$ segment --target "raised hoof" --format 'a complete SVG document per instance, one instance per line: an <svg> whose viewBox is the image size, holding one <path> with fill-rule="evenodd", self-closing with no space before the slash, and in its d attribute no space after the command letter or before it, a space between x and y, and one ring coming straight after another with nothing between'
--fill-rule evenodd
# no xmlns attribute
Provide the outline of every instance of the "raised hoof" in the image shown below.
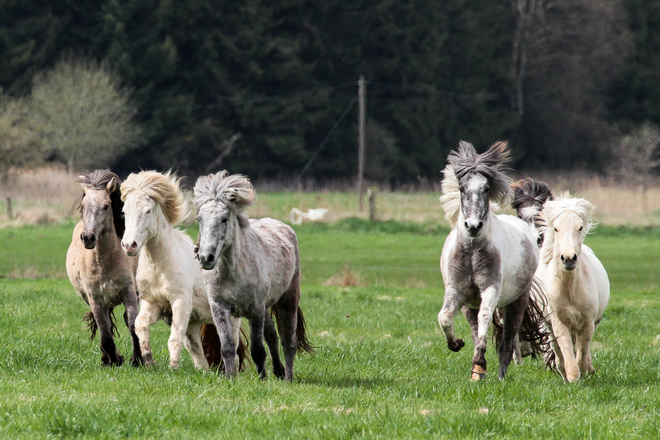
<svg viewBox="0 0 660 440"><path fill-rule="evenodd" d="M474 365L471 371L471 380L474 381L480 381L485 379L486 374L486 370L478 365Z"/></svg>
<svg viewBox="0 0 660 440"><path fill-rule="evenodd" d="M454 344L448 344L448 348L452 351L454 352L458 352L465 346L465 342L461 339L459 338L455 340Z"/></svg>

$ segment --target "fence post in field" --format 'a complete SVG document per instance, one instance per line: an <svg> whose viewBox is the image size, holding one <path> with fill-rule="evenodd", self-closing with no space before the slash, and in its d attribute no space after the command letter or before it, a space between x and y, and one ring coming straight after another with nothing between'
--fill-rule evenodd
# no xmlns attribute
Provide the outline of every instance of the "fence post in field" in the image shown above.
<svg viewBox="0 0 660 440"><path fill-rule="evenodd" d="M13 220L14 216L14 214L12 202L11 197L6 197L6 209L9 220Z"/></svg>
<svg viewBox="0 0 660 440"><path fill-rule="evenodd" d="M374 188L369 188L367 192L368 197L369 211L369 220L373 222L377 221L376 202L376 189Z"/></svg>
<svg viewBox="0 0 660 440"><path fill-rule="evenodd" d="M364 169L365 147L365 122L366 86L363 75L361 75L358 84L359 118L358 123L359 127L358 146L358 181L357 186L359 197L359 212L363 213L363 179Z"/></svg>

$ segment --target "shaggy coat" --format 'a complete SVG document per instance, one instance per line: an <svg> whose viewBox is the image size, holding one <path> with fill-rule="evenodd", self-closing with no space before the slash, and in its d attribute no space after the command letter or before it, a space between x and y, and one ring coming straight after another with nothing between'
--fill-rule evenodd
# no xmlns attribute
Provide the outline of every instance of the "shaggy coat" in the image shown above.
<svg viewBox="0 0 660 440"><path fill-rule="evenodd" d="M136 259L128 258L121 248L120 242L124 229L124 221L120 189L120 181L117 175L107 170L97 170L87 175L80 175L78 181L85 191L79 208L83 219L75 227L66 259L67 274L73 286L82 298L91 308L85 319L89 321L89 327L94 338L97 327L100 334L102 358L103 365L121 365L124 359L116 348L112 334L115 329L113 308L123 303L125 307L124 320L129 330L133 344L132 365L137 366L142 362L140 348L134 325L137 314L137 298L135 281Z"/></svg>
<svg viewBox="0 0 660 440"><path fill-rule="evenodd" d="M592 219L593 205L585 199L571 198L566 192L553 201L547 201L541 214L542 230L545 236L541 252L541 258L536 275L545 285L547 291L549 323L554 337L552 343L559 372L566 381L572 382L578 380L581 374L586 375L594 372L590 350L591 341L595 330L602 318L610 296L610 287L607 272L592 250L582 242L593 226Z"/></svg>

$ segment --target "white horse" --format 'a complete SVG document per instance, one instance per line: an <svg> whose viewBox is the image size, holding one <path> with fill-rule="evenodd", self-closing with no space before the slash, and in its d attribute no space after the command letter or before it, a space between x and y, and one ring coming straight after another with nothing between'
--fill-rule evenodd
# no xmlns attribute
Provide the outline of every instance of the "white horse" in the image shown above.
<svg viewBox="0 0 660 440"><path fill-rule="evenodd" d="M522 220L508 215L497 215L490 211L490 203L507 205L511 195L510 180L501 170L502 165L508 161L509 155L504 142L495 143L487 152L479 155L471 144L461 141L458 151L449 155L449 164L444 171L442 203L446 218L453 227L445 242L440 264L445 286L445 295L442 309L438 315L438 320L446 336L448 348L453 351L458 351L466 344L454 335L453 317L460 309L464 313L471 327L475 348L472 363L472 380L481 380L486 373L486 361L485 357L487 336L496 308L503 308L503 324L502 341L499 348L499 378L504 379L512 357L514 340L520 328L528 303L538 260L538 250L535 237L529 225Z"/></svg>
<svg viewBox="0 0 660 440"><path fill-rule="evenodd" d="M552 201L545 202L541 216L544 239L541 251L541 259L536 275L546 286L547 291L549 322L554 337L552 343L556 358L558 371L566 381L572 382L580 379L580 372L584 375L594 373L590 350L590 345L594 331L601 320L610 296L610 287L607 273L602 264L591 249L582 243L592 227L593 206L589 201L579 198L571 198L567 192Z"/></svg>
<svg viewBox="0 0 660 440"><path fill-rule="evenodd" d="M203 323L214 323L199 265L195 258L192 239L185 233L173 227L187 218L188 209L179 186L179 179L169 173L163 174L152 171L144 171L137 174L133 173L122 183L121 187L126 226L121 245L128 256L139 256L136 279L140 296L140 309L135 325L144 361L147 366L154 365L149 336L149 327L161 318L172 327L168 344L171 368L178 368L182 344L190 352L195 366L201 369L208 368L200 337L200 329ZM235 341L239 340L240 323L236 323Z"/></svg>

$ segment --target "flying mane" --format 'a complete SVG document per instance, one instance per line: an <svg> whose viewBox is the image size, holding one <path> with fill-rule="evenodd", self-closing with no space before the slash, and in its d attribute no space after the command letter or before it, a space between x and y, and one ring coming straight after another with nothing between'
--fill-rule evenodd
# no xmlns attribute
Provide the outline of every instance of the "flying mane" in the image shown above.
<svg viewBox="0 0 660 440"><path fill-rule="evenodd" d="M227 171L222 171L217 173L199 177L194 187L194 201L197 209L210 201L217 201L226 205L237 214L241 214L245 208L253 204L256 199L256 195L252 185L247 177L240 175L229 175Z"/></svg>
<svg viewBox="0 0 660 440"><path fill-rule="evenodd" d="M167 220L170 224L175 225L182 223L188 216L188 207L184 199L183 194L180 188L180 179L170 172L163 174L153 171L143 171L143 172L130 174L121 186L122 190L122 200L125 200L127 196L133 193L141 193L147 196L156 202L161 208Z"/></svg>
<svg viewBox="0 0 660 440"><path fill-rule="evenodd" d="M559 216L566 211L570 211L578 215L584 222L586 226L582 232L585 236L593 229L594 225L592 218L594 207L590 202L584 199L571 197L568 192L563 192L557 196L554 200L548 200L544 205L540 221L540 231L545 237L541 250L540 258L548 265L553 256L555 233L554 227L552 225Z"/></svg>
<svg viewBox="0 0 660 440"><path fill-rule="evenodd" d="M440 199L445 214L445 218L453 228L456 224L460 211L460 180L472 173L478 173L487 178L490 186L489 197L491 204L502 206L508 205L511 195L511 178L504 173L506 169L502 166L509 161L510 157L506 142L496 142L484 153L479 156L471 143L460 141L458 151L452 151L447 158L449 163L443 171L444 175L442 183L442 190L443 194Z"/></svg>
<svg viewBox="0 0 660 440"><path fill-rule="evenodd" d="M116 174L108 170L99 169L94 171L87 175L80 175L76 181L87 189L100 190L105 190L113 177L116 181L115 188L110 195L111 204L113 215L113 222L117 236L121 239L125 229L125 221L122 209L124 204L122 200L120 187L121 181ZM83 194L79 208L79 212L82 213L82 201L86 195Z"/></svg>

